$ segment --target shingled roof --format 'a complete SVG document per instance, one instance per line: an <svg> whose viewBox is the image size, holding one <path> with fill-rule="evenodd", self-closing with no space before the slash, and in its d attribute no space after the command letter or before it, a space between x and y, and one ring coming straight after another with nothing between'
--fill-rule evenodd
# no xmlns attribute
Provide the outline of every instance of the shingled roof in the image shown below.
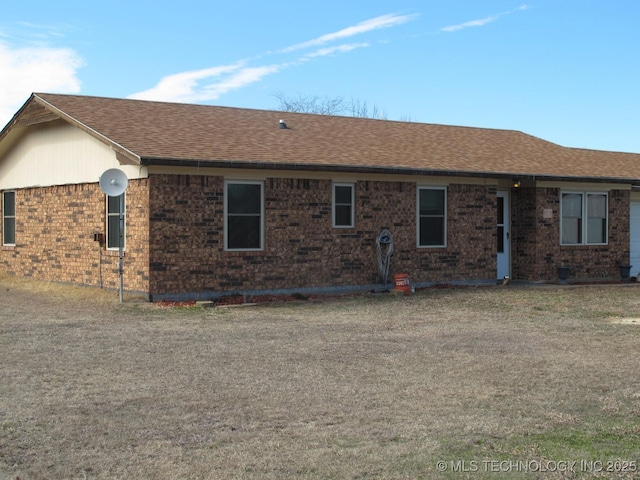
<svg viewBox="0 0 640 480"><path fill-rule="evenodd" d="M511 177L549 179L574 179L598 181L635 182L640 181L640 154L623 153L567 148L518 131L453 126L212 106L81 96L35 93L0 133L0 143L11 130L35 123L61 118L113 146L122 161L147 165L182 165L246 167L276 169L294 169ZM279 121L283 119L288 128L280 128Z"/></svg>

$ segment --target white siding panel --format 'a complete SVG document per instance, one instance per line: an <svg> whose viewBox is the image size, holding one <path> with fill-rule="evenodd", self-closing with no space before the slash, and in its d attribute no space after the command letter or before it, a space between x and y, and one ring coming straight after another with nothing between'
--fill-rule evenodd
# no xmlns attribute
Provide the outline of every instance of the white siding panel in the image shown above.
<svg viewBox="0 0 640 480"><path fill-rule="evenodd" d="M87 183L97 182L104 171L110 168L119 168L125 172L130 179L147 177L146 168L138 166L120 165L113 150L108 146L79 129L62 121L58 121L30 127L25 132L0 161L0 189Z"/></svg>

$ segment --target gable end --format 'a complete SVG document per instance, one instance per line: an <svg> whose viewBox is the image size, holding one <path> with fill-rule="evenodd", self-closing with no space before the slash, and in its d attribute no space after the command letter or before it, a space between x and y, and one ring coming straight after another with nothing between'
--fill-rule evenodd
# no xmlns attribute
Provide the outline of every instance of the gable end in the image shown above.
<svg viewBox="0 0 640 480"><path fill-rule="evenodd" d="M13 123L13 126L18 127L24 127L49 122L62 118L60 116L41 105L31 101L24 109L19 116L16 117Z"/></svg>

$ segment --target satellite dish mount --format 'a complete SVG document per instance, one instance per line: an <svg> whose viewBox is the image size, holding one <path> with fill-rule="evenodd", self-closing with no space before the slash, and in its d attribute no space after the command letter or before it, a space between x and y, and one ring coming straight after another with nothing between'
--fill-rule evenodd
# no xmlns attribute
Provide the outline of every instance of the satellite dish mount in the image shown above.
<svg viewBox="0 0 640 480"><path fill-rule="evenodd" d="M128 186L128 179L125 173L118 169L115 168L104 171L99 180L99 184L102 191L109 197L120 197L119 214L119 261L118 265L119 277L119 299L121 304L123 301L123 256L124 234L124 193Z"/></svg>

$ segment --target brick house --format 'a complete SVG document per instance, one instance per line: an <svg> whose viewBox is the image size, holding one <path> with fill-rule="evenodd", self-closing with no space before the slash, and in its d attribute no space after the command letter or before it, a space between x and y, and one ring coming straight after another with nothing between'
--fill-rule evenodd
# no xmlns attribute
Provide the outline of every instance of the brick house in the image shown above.
<svg viewBox="0 0 640 480"><path fill-rule="evenodd" d="M143 293L149 300L203 298L238 292L353 290L379 287L375 240L384 227L392 232L395 250L390 273L407 273L415 286L443 283L489 283L508 275L514 279L538 282L556 281L559 264L570 265L572 279L618 279L618 263L635 263L640 269L640 196L632 189L640 180L640 155L566 148L517 131L461 127L232 108L52 94L33 94L0 133L0 187L2 206L0 273L117 289L120 203L117 197L105 197L97 181L108 168L121 168L130 180L124 196L125 291Z"/></svg>

